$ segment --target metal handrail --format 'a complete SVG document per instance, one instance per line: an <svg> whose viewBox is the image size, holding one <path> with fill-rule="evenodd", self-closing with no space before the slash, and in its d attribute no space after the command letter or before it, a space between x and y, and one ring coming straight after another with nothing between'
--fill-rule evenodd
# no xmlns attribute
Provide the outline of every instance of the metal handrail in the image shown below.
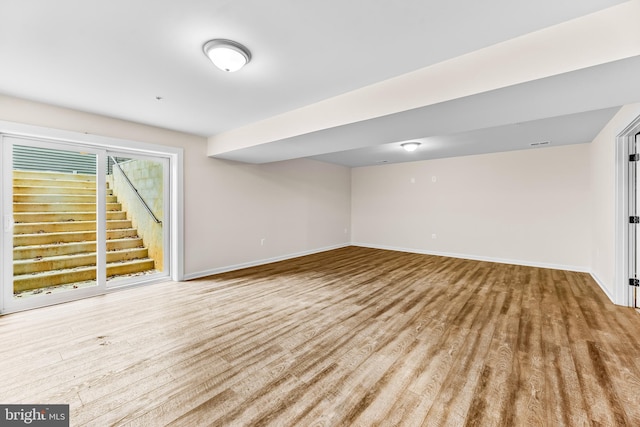
<svg viewBox="0 0 640 427"><path fill-rule="evenodd" d="M129 185L134 191L138 198L142 203L145 208L152 218L157 224L161 224L163 222L157 218L148 205L139 193L138 191L128 177L115 158L111 156L109 156L113 163L122 174L126 181Z"/></svg>

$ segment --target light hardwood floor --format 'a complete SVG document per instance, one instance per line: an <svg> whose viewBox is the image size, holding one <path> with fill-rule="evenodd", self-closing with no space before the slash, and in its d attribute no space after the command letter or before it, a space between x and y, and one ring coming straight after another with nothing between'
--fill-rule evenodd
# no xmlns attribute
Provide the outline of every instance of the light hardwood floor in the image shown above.
<svg viewBox="0 0 640 427"><path fill-rule="evenodd" d="M213 425L228 426L421 426L537 426L640 426L640 315L632 309L614 306L587 274L351 247L188 282L155 285L0 318L0 403L70 403L72 425L189 426Z"/></svg>

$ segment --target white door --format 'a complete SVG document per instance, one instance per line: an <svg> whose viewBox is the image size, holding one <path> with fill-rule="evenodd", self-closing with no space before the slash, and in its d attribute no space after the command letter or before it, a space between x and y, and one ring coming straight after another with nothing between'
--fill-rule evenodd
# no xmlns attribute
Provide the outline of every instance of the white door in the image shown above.
<svg viewBox="0 0 640 427"><path fill-rule="evenodd" d="M640 134L636 134L630 148L631 155L637 158L630 162L629 174L630 180L629 184L630 194L629 200L630 210L630 221L629 225L630 229L630 250L629 269L631 274L630 281L635 281L640 280L640 231L640 223L637 222L640 217L640 197L639 168L640 162L637 157L640 156ZM640 307L640 287L635 286L635 307Z"/></svg>

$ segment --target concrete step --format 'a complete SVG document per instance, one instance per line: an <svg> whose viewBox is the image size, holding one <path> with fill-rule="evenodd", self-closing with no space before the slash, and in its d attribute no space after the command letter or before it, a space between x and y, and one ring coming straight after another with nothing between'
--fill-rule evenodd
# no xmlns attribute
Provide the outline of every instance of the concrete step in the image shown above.
<svg viewBox="0 0 640 427"><path fill-rule="evenodd" d="M95 266L97 261L95 252L70 255L66 255L22 260L15 260L13 264L13 274L18 275L55 270L61 270L70 268L90 266ZM143 259L148 258L148 250L145 248L134 248L107 252L106 257L108 263L127 261L137 259Z"/></svg>
<svg viewBox="0 0 640 427"><path fill-rule="evenodd" d="M18 292L35 289L64 284L69 284L77 282L95 280L96 278L96 267L79 267L70 269L58 270L20 275L14 276L13 284L14 286L14 292ZM141 259L107 264L107 277L116 275L129 274L152 270L155 268L153 259Z"/></svg>
<svg viewBox="0 0 640 427"><path fill-rule="evenodd" d="M54 194L18 194L14 193L13 198L13 203L27 203L50 204L73 203L95 203L96 199L96 195ZM108 204L109 203L117 203L117 196L110 195L105 197Z"/></svg>
<svg viewBox="0 0 640 427"><path fill-rule="evenodd" d="M67 187L62 190L62 187L54 186L17 186L13 185L13 194L56 194L63 193L67 195L95 195L96 191L95 186L91 188L77 187ZM113 195L113 189L106 189L106 195Z"/></svg>
<svg viewBox="0 0 640 427"><path fill-rule="evenodd" d="M42 179L52 181L62 180L65 181L85 181L83 182L91 181L96 182L96 176L92 174L75 174L60 172L37 171L13 170L13 179Z"/></svg>
<svg viewBox="0 0 640 427"><path fill-rule="evenodd" d="M77 254L96 251L96 241L88 241L86 242L76 242L57 244L37 245L17 247L13 249L13 256L14 260L31 259L39 257L49 257L56 256ZM107 251L113 251L131 248L143 248L143 242L141 238L137 237L131 238L114 239L106 241Z"/></svg>
<svg viewBox="0 0 640 427"><path fill-rule="evenodd" d="M14 203L13 206L14 212L96 212L96 203L50 203L46 204L38 203ZM107 211L119 211L123 209L120 203L107 203Z"/></svg>
<svg viewBox="0 0 640 427"><path fill-rule="evenodd" d="M56 243L64 243L75 242L92 241L96 240L96 231L80 231L78 232L61 232L53 233L31 234L14 235L13 243L14 247L25 246L42 245ZM137 229L129 228L131 229L107 230L107 240L114 239L119 239L129 237L137 237Z"/></svg>
<svg viewBox="0 0 640 427"><path fill-rule="evenodd" d="M14 235L29 234L81 231L96 231L96 221L64 221L62 222L41 222L33 223L15 224L13 230ZM132 228L132 224L131 220L108 220L106 223L107 230L111 230Z"/></svg>
<svg viewBox="0 0 640 427"><path fill-rule="evenodd" d="M93 212L64 212L54 213L30 212L14 213L13 215L15 223L49 222L83 221L89 221L97 219L95 211ZM109 211L107 214L107 220L121 220L126 219L126 212L122 211Z"/></svg>
<svg viewBox="0 0 640 427"><path fill-rule="evenodd" d="M14 174L13 186L47 187L68 188L79 188L96 189L96 181L84 181L60 179L56 180L22 178L16 178ZM107 187L108 189L108 182Z"/></svg>

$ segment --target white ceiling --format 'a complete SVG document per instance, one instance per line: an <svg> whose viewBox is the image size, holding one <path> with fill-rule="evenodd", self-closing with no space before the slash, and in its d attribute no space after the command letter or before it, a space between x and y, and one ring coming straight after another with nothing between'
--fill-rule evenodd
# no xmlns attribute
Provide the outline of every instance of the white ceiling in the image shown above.
<svg viewBox="0 0 640 427"><path fill-rule="evenodd" d="M619 108L611 108L556 117L481 129L465 132L410 139L421 143L420 147L414 152L410 153L401 148L402 141L383 144L362 148L314 156L310 158L322 161L353 167L392 163L397 163L450 157L528 149L538 149L553 146L576 144L591 141Z"/></svg>
<svg viewBox="0 0 640 427"><path fill-rule="evenodd" d="M0 0L0 93L209 137L248 125L515 38L626 2L615 0L541 0L536 2L505 0L394 1L348 0L299 1L291 0L117 0L103 1L69 0ZM545 139L557 144L589 142L623 103L640 101L640 90L631 90L626 97L619 93L580 98L583 104L548 94L542 98L554 105L527 107L538 91L571 85L570 81L603 83L595 78L602 70L595 67L590 72L530 84L409 110L378 120L363 121L239 150L218 157L257 163L305 156L351 166L515 149L514 138L525 145L531 139ZM252 51L252 62L236 74L217 71L202 52L202 44L213 38L230 38L245 45ZM424 145L412 159L394 150L406 138L422 138ZM463 111L473 119L448 127L416 126L430 116L444 123L453 122ZM638 61L618 62L607 69L612 76L640 68ZM482 109L506 97L512 103L488 116ZM312 139L329 137L335 142L318 147ZM372 142L370 136L381 134L385 135Z"/></svg>

